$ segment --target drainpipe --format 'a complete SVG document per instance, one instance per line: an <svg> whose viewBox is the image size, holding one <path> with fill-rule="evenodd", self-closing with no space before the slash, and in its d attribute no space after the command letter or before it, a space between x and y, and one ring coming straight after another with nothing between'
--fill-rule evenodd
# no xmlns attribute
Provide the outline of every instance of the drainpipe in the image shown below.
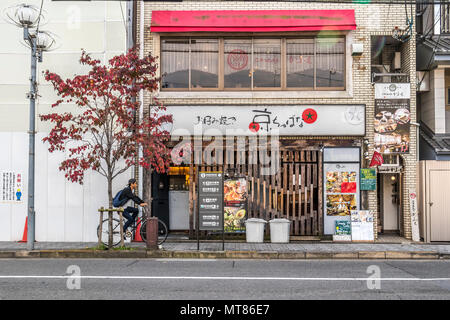
<svg viewBox="0 0 450 320"><path fill-rule="evenodd" d="M144 55L144 24L145 20L144 13L144 1L142 0L139 2L140 10L140 16L139 27L140 25L139 32L140 32L139 39L139 51L140 49L139 55L140 59L143 59ZM139 94L140 105L139 112L139 119L143 119L143 111L144 97L144 93L142 89ZM139 190L140 198L144 200L143 191L143 170L139 170ZM139 157L143 157L142 150L140 147L139 153ZM151 209L151 202L149 202L149 206Z"/></svg>
<svg viewBox="0 0 450 320"><path fill-rule="evenodd" d="M420 128L420 124L415 122L410 122L410 124L416 127L416 160L418 163L419 159L419 137L420 131L419 133Z"/></svg>

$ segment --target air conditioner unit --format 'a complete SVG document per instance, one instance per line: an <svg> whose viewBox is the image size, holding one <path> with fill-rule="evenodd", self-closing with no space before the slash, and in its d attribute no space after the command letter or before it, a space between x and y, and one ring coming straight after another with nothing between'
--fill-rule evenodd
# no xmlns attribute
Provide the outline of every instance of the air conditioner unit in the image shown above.
<svg viewBox="0 0 450 320"><path fill-rule="evenodd" d="M430 80L429 71L418 71L416 72L417 86L417 91L420 92L425 92L430 91Z"/></svg>
<svg viewBox="0 0 450 320"><path fill-rule="evenodd" d="M361 43L352 43L352 56L361 56L363 53L363 44Z"/></svg>
<svg viewBox="0 0 450 320"><path fill-rule="evenodd" d="M390 73L390 65L372 65L371 68L371 73ZM391 77L387 76L385 77L378 77L373 80L376 82L388 83L391 82Z"/></svg>

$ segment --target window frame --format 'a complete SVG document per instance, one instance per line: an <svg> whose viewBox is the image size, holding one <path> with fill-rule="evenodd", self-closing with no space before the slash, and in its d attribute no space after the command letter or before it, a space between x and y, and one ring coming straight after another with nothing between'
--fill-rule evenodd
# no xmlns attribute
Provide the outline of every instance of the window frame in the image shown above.
<svg viewBox="0 0 450 320"><path fill-rule="evenodd" d="M161 88L162 79L162 75L160 81L160 90L166 92L246 92L269 91L305 91L309 92L328 91L347 91L347 55L346 34L340 33L325 34L320 36L316 33L300 35L282 34L277 35L271 34L241 34L237 35L223 34L197 34L193 33L179 34L161 33L158 39L160 51L160 66L162 66L163 54L163 41L170 38L177 39L188 39L190 45L191 39L218 39L218 88L196 88L192 87L190 74L191 70L190 62L191 56L191 47L189 44L189 87L185 88ZM250 55L251 63L250 70L253 71L253 39L273 39L280 40L280 55L281 61L280 65L281 69L280 74L280 87L253 87L253 77L252 75L250 87L246 88L225 88L225 39L243 39L252 40L252 51ZM314 87L287 87L287 39L314 39ZM339 38L343 43L343 87L318 87L316 81L316 73L317 63L316 59L317 53L316 43L318 38Z"/></svg>

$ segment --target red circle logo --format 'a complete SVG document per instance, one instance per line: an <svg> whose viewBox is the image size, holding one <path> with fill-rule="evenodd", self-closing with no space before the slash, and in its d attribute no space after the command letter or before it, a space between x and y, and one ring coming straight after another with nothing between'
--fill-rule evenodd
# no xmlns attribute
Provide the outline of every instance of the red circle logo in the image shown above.
<svg viewBox="0 0 450 320"><path fill-rule="evenodd" d="M303 121L309 124L314 123L317 119L317 112L313 109L311 108L307 108L309 109L304 110L302 114L302 117Z"/></svg>
<svg viewBox="0 0 450 320"><path fill-rule="evenodd" d="M260 127L259 123L251 122L253 123L250 123L249 127L250 131L255 132L259 131Z"/></svg>
<svg viewBox="0 0 450 320"><path fill-rule="evenodd" d="M241 70L245 68L247 66L248 62L248 55L244 50L238 49L234 49L229 53L227 58L227 62L230 67L231 68L235 70Z"/></svg>

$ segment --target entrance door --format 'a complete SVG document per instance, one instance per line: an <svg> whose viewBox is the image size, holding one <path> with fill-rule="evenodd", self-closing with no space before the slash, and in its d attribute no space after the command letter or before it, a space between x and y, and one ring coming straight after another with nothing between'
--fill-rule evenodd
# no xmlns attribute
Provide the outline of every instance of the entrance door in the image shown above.
<svg viewBox="0 0 450 320"><path fill-rule="evenodd" d="M430 200L429 207L430 211L431 241L450 241L450 214L449 210L450 206L450 198L448 195L448 181L450 181L450 171L444 171L430 170Z"/></svg>
<svg viewBox="0 0 450 320"><path fill-rule="evenodd" d="M398 224L399 216L399 187L399 174L382 174L382 181L383 185L381 197L382 201L383 227L383 231L399 231L399 222Z"/></svg>
<svg viewBox="0 0 450 320"><path fill-rule="evenodd" d="M152 175L152 199L153 197L152 206L152 215L157 217L165 223L170 230L169 221L169 176L166 174L159 174L154 172Z"/></svg>

